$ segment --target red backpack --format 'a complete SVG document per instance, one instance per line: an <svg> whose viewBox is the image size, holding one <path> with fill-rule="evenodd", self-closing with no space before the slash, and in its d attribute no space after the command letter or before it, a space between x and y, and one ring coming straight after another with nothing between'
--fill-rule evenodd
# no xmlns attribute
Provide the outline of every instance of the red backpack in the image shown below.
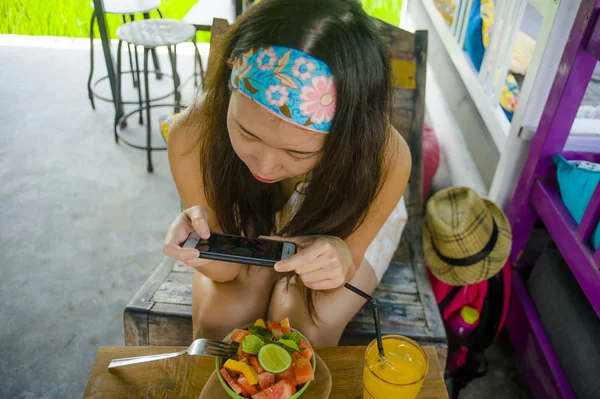
<svg viewBox="0 0 600 399"><path fill-rule="evenodd" d="M510 300L511 272L511 266L508 260L499 274L489 279L478 283L465 286L451 286L439 280L428 270L433 291L445 324L448 341L447 377L452 378L452 398L458 397L458 393L468 382L485 374L487 370L487 366L483 354L485 350L497 339L506 319ZM449 327L448 321L459 314L464 305L476 309L479 313L479 319L474 325L472 332L466 337L461 337Z"/></svg>

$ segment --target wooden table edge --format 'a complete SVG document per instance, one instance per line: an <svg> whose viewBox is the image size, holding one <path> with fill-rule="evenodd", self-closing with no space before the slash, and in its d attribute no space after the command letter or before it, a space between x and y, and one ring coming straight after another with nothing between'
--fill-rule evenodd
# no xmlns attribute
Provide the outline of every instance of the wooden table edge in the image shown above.
<svg viewBox="0 0 600 399"><path fill-rule="evenodd" d="M180 351L186 348L177 346L145 346L141 347L127 346L99 346L94 363L87 382L83 397L85 398L94 397L112 397L112 395L103 396L101 391L97 391L94 387L97 385L95 380L103 376L106 377L115 372L109 372L107 367L110 359L121 357L139 356L149 354L166 353ZM448 394L446 390L438 358L434 347L426 346L422 346L429 360L429 370L426 379L430 384L424 385L419 398L433 398L448 399ZM338 346L336 347L314 347L315 351L329 367L334 358L339 358L339 352L342 351L351 355L353 359L360 358L362 363L362 355L366 349L366 346ZM332 396L337 386L345 383L339 380L334 380L334 385L332 389ZM436 392L435 396L425 396L425 388ZM202 365L214 362L212 358L202 361ZM206 371L207 375L206 380L212 371L212 367ZM333 370L332 376L341 373L337 370ZM362 378L360 378L361 392L362 394ZM362 365L359 374L362 375ZM130 397L130 395L124 395L121 397ZM114 352L114 356L109 355ZM115 395L117 398L122 396Z"/></svg>

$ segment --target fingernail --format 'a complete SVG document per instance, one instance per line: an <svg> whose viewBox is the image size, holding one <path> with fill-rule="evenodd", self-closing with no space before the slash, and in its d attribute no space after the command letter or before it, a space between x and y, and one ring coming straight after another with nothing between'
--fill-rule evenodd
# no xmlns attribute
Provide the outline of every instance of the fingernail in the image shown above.
<svg viewBox="0 0 600 399"><path fill-rule="evenodd" d="M205 237L202 238L208 238L210 235L210 231L208 227L209 226L204 225L201 229L201 232Z"/></svg>
<svg viewBox="0 0 600 399"><path fill-rule="evenodd" d="M282 262L278 262L276 265L276 271L283 272L287 272L287 263Z"/></svg>

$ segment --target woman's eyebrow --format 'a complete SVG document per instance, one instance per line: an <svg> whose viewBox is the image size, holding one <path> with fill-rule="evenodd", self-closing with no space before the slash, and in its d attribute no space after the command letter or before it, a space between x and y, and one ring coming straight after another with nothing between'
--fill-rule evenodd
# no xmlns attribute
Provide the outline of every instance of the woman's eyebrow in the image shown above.
<svg viewBox="0 0 600 399"><path fill-rule="evenodd" d="M251 132L246 128L235 118L234 119L242 131L252 137L262 141L260 137L256 135ZM306 155L312 155L320 152L323 150L313 151L303 151L288 149L284 149L285 151L292 152L297 154Z"/></svg>

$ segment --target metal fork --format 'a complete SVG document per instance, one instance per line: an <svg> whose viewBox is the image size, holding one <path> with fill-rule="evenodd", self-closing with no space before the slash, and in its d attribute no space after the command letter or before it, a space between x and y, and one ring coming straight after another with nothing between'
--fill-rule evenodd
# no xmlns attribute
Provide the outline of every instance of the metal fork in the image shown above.
<svg viewBox="0 0 600 399"><path fill-rule="evenodd" d="M136 364L171 358L185 354L218 357L237 359L237 351L240 345L236 342L228 343L218 341L203 339L195 339L188 348L182 351L178 352L125 358L113 359L108 366L109 369Z"/></svg>

